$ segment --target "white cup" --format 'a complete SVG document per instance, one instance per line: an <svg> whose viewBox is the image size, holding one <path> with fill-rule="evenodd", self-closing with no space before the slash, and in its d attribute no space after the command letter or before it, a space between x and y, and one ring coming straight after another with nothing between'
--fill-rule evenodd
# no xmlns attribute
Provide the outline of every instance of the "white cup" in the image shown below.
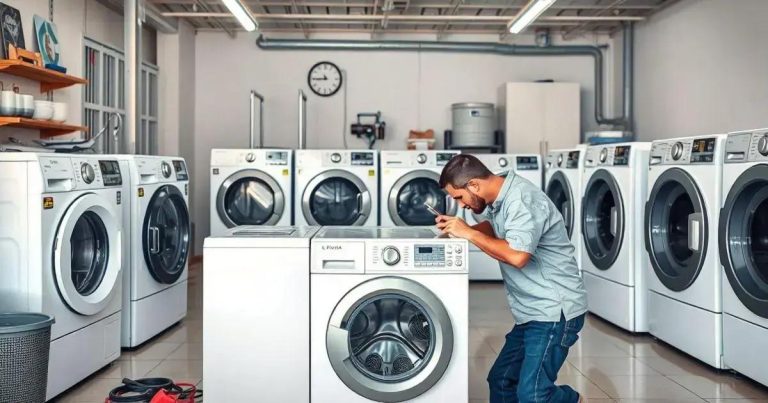
<svg viewBox="0 0 768 403"><path fill-rule="evenodd" d="M25 94L20 96L22 97L21 116L27 118L31 118L34 113L34 96Z"/></svg>
<svg viewBox="0 0 768 403"><path fill-rule="evenodd" d="M34 110L33 119L46 120L50 120L53 115L53 107L52 102L41 100L35 100L34 103Z"/></svg>
<svg viewBox="0 0 768 403"><path fill-rule="evenodd" d="M11 90L4 90L0 92L0 115L5 116L15 116L16 112L16 93Z"/></svg>
<svg viewBox="0 0 768 403"><path fill-rule="evenodd" d="M51 120L57 122L64 122L67 118L67 113L68 111L67 104L62 102L53 102L53 114Z"/></svg>

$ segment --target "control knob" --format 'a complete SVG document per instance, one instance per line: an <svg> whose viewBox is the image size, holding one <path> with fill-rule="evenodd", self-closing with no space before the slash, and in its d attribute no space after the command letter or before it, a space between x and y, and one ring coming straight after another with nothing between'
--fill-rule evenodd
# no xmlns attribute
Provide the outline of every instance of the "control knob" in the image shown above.
<svg viewBox="0 0 768 403"><path fill-rule="evenodd" d="M559 154L557 158L557 165L558 167L562 166L563 159L563 155L561 154Z"/></svg>
<svg viewBox="0 0 768 403"><path fill-rule="evenodd" d="M427 161L427 157L425 154L421 153L417 155L416 160L419 164L423 164Z"/></svg>
<svg viewBox="0 0 768 403"><path fill-rule="evenodd" d="M333 163L337 163L341 162L342 156L341 158L341 154L337 153L332 153L334 154L331 154L330 158Z"/></svg>
<svg viewBox="0 0 768 403"><path fill-rule="evenodd" d="M161 166L161 171L164 178L168 178L171 176L172 170L170 164L164 161Z"/></svg>
<svg viewBox="0 0 768 403"><path fill-rule="evenodd" d="M400 254L399 250L395 247L391 246L386 246L382 251L382 259L384 263L390 266L397 264L400 260Z"/></svg>
<svg viewBox="0 0 768 403"><path fill-rule="evenodd" d="M256 157L256 156L254 153L250 152L251 153L247 153L245 157L246 162L247 162L251 163L255 161Z"/></svg>
<svg viewBox="0 0 768 403"><path fill-rule="evenodd" d="M768 156L768 134L765 134L758 142L758 151L761 155L766 156Z"/></svg>
<svg viewBox="0 0 768 403"><path fill-rule="evenodd" d="M599 160L601 163L605 163L607 159L608 154L608 150L607 148L603 148L600 153L599 156Z"/></svg>
<svg viewBox="0 0 768 403"><path fill-rule="evenodd" d="M508 160L505 158L500 158L498 162L499 166L503 168L508 166Z"/></svg>
<svg viewBox="0 0 768 403"><path fill-rule="evenodd" d="M680 142L676 142L673 146L671 150L671 155L673 160L677 161L678 160L682 157L683 153L683 144Z"/></svg>
<svg viewBox="0 0 768 403"><path fill-rule="evenodd" d="M87 184L89 184L93 182L95 178L95 172L93 168L90 164L86 163L82 163L81 166L81 174L83 181Z"/></svg>

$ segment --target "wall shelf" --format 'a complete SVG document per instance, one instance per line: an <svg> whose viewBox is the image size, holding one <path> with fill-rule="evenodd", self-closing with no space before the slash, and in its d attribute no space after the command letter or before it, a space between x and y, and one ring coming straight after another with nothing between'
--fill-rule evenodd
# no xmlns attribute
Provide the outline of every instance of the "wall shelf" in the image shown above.
<svg viewBox="0 0 768 403"><path fill-rule="evenodd" d="M67 87L78 84L87 84L87 80L81 78L40 67L18 60L0 59L0 73L5 73L33 80L40 82L40 91L43 93L50 91Z"/></svg>
<svg viewBox="0 0 768 403"><path fill-rule="evenodd" d="M85 127L54 122L53 121L30 119L18 117L0 117L0 127L13 127L36 130L39 130L41 137L50 137L62 135L74 132L87 132L89 128Z"/></svg>

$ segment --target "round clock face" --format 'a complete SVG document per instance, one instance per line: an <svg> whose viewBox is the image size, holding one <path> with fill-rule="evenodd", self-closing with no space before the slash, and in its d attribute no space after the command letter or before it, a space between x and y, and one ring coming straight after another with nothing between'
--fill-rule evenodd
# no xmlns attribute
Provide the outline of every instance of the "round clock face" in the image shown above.
<svg viewBox="0 0 768 403"><path fill-rule="evenodd" d="M327 97L333 95L338 92L342 84L342 74L340 69L335 64L325 61L315 64L310 70L308 76L308 85L316 95Z"/></svg>

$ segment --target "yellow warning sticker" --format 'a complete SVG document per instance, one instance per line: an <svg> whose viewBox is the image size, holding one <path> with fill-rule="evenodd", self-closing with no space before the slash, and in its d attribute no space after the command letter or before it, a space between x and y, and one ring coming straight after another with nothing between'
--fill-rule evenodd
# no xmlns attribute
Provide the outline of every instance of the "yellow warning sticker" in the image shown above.
<svg viewBox="0 0 768 403"><path fill-rule="evenodd" d="M289 174L289 170L287 169L283 169L282 171L282 175L284 176L288 176Z"/></svg>
<svg viewBox="0 0 768 403"><path fill-rule="evenodd" d="M46 209L52 209L54 206L54 202L53 197L44 197L43 200L43 208Z"/></svg>
<svg viewBox="0 0 768 403"><path fill-rule="evenodd" d="M368 171L368 175L371 177L375 176L375 170L371 169Z"/></svg>
<svg viewBox="0 0 768 403"><path fill-rule="evenodd" d="M144 197L144 189L142 188L138 188L138 197Z"/></svg>

